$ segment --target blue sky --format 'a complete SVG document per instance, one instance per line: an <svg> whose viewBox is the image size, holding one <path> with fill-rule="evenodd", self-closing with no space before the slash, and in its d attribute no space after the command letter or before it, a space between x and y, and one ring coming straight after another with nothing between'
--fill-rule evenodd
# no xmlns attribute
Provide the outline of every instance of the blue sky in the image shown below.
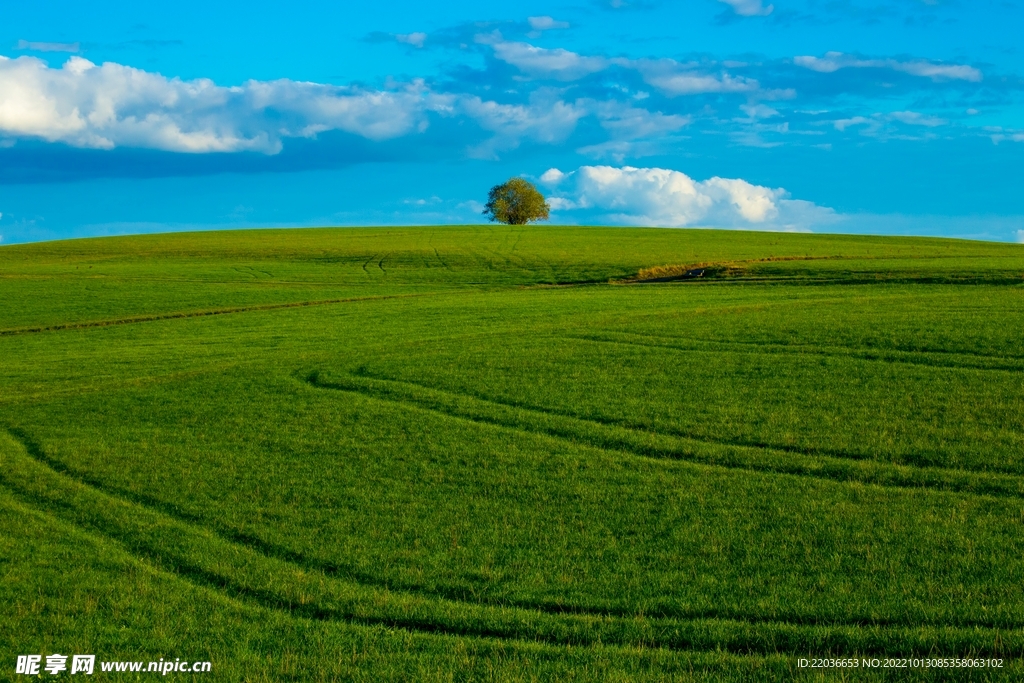
<svg viewBox="0 0 1024 683"><path fill-rule="evenodd" d="M944 235L1024 242L1024 54L1017 45L1024 9L1020 2L929 0L574 0L566 2L323 3L185 2L19 2L4 9L0 43L0 243L92 235L220 227L478 222L488 187L521 174L537 182L552 200L554 223L727 227L771 230Z"/></svg>

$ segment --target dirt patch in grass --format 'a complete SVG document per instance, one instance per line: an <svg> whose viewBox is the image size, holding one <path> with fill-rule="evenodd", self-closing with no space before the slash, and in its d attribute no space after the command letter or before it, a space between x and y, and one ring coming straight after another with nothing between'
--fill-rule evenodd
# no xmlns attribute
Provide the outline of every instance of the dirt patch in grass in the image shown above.
<svg viewBox="0 0 1024 683"><path fill-rule="evenodd" d="M740 277L748 273L750 266L762 263L780 261L803 261L841 259L843 256L779 256L745 260L706 262L691 264L673 264L656 266L639 270L636 275L617 281L622 283L659 282L706 278Z"/></svg>

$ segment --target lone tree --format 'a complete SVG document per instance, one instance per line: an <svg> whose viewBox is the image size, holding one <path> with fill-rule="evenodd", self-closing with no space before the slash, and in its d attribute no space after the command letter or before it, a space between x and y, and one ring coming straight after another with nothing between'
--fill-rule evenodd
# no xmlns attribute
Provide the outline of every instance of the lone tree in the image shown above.
<svg viewBox="0 0 1024 683"><path fill-rule="evenodd" d="M489 216L490 220L513 225L522 225L534 221L548 219L550 207L544 197L532 183L520 177L514 177L503 183L495 186L490 189L483 213Z"/></svg>

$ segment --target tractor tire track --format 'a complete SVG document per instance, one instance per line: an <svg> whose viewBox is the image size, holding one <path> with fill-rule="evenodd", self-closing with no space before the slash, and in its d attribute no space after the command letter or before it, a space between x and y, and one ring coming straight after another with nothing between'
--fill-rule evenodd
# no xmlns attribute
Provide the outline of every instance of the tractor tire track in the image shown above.
<svg viewBox="0 0 1024 683"><path fill-rule="evenodd" d="M766 342L755 342L674 338L678 342L642 341L625 335L607 334L597 335L565 335L564 338L594 343L602 343L674 350L683 352L698 351L706 352L792 355L797 356L808 355L842 358L853 358L858 360L927 367L1019 373L1024 371L1024 358L1016 356L1004 356L944 351L916 351L892 350L864 347L821 347L810 345L789 345ZM976 358L977 362L963 362Z"/></svg>
<svg viewBox="0 0 1024 683"><path fill-rule="evenodd" d="M320 306L371 301L380 301L392 299L428 296L427 293L400 294L356 297L257 305L240 307L139 316L109 320L90 321L43 326L4 329L0 331L0 337L49 332L106 327L171 320L206 317L293 308Z"/></svg>
<svg viewBox="0 0 1024 683"><path fill-rule="evenodd" d="M800 476L843 484L855 482L899 489L920 489L960 495L985 495L1017 499L1024 498L1024 476L937 467L919 467L874 461L858 454L833 455L817 453L797 447L780 448L776 445L733 441L654 430L647 426L634 426L615 421L576 416L542 408L449 391L411 382L368 375L322 378L317 371L302 379L315 388L345 391L418 408L455 418L534 435L549 437L643 458L683 461L701 465L771 474Z"/></svg>
<svg viewBox="0 0 1024 683"><path fill-rule="evenodd" d="M306 619L388 627L425 633L568 646L616 645L653 647L679 651L724 650L741 654L799 652L815 647L827 647L830 652L885 653L888 635L910 652L983 652L1024 651L1024 632L1019 624L984 623L942 624L939 646L935 627L870 619L795 618L695 616L684 619L662 619L632 614L621 617L599 612L552 610L545 612L512 604L489 605L378 589L331 578L261 552L241 542L221 538L216 531L92 486L46 453L24 431L7 428L6 432L21 449L25 460L9 456L0 471L0 484L25 504L113 542L130 555L195 586L207 588L232 599ZM225 575L225 565L232 566L241 577ZM978 629L994 631L978 643ZM218 573L203 564L212 560L222 569ZM337 590L333 594L325 586L325 579Z"/></svg>

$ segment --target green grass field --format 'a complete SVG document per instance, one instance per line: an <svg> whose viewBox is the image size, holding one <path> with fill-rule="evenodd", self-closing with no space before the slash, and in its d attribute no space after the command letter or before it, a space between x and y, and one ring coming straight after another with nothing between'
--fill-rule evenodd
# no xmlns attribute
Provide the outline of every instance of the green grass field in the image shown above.
<svg viewBox="0 0 1024 683"><path fill-rule="evenodd" d="M0 248L0 653L0 680L13 679L17 654L96 654L98 660L203 660L213 671L169 678L203 681L859 680L1014 680L1024 671L1024 246L942 240L678 230L487 226L220 232L80 240ZM996 657L1003 669L800 669L799 657ZM635 281L639 272L672 273L701 265L708 277L658 282ZM98 678L151 681L157 674L101 673Z"/></svg>

